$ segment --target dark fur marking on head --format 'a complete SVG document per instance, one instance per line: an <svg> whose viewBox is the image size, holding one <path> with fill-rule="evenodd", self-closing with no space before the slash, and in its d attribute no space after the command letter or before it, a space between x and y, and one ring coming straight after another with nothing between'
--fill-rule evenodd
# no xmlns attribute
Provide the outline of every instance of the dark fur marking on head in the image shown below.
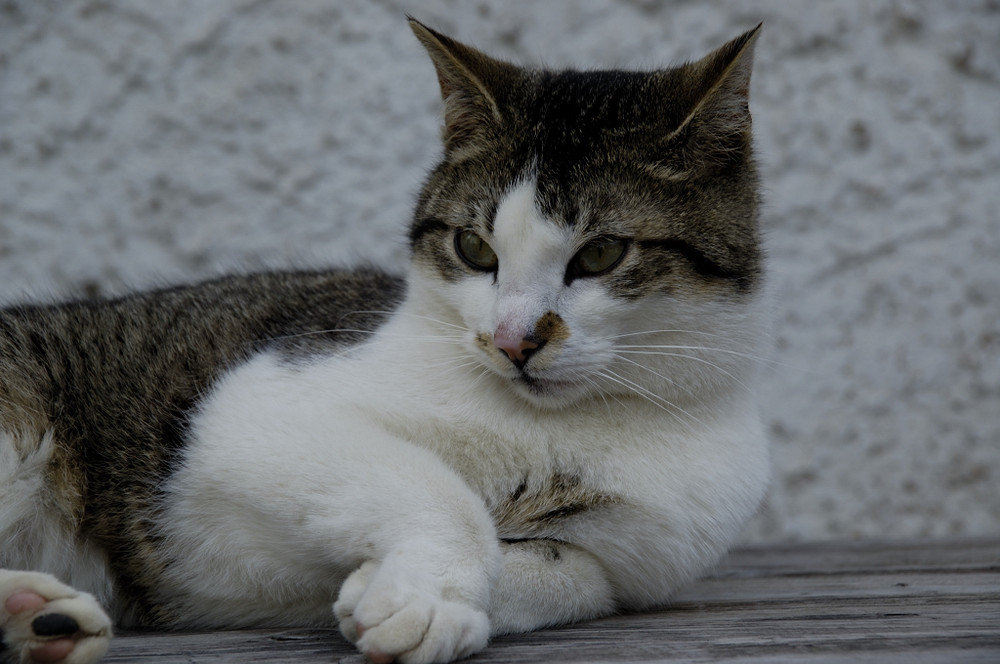
<svg viewBox="0 0 1000 664"><path fill-rule="evenodd" d="M659 249L676 254L684 258L692 267L696 273L704 277L715 278L733 282L741 292L747 290L752 284L754 275L752 272L742 271L724 267L719 263L711 259L704 253L691 244L683 240L675 239L665 240L643 240L636 244L645 249Z"/></svg>

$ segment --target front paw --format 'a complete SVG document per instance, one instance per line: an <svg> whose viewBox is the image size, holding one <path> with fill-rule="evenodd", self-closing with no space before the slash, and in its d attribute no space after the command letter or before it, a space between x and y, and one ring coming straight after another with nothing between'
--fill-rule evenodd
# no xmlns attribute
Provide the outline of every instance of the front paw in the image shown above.
<svg viewBox="0 0 1000 664"><path fill-rule="evenodd" d="M0 661L22 664L30 662L51 662L67 664L88 664L98 661L107 650L111 633L110 620L92 596L76 591L48 574L0 570L0 634L3 646L0 650Z"/></svg>
<svg viewBox="0 0 1000 664"><path fill-rule="evenodd" d="M385 664L397 660L406 664L426 664L432 662L447 662L467 656L485 647L489 634L489 620L484 610L456 597L446 589L438 588L433 579L423 579L404 569L394 569L393 565L368 561L347 578L333 607L344 636L351 641L375 664Z"/></svg>

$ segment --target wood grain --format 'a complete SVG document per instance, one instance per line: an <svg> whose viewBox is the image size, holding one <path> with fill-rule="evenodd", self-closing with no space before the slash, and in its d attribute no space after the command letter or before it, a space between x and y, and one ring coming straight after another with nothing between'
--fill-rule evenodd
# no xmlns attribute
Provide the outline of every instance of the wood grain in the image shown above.
<svg viewBox="0 0 1000 664"><path fill-rule="evenodd" d="M715 573L682 592L670 607L658 612L614 617L576 625L495 639L487 650L466 661L481 664L504 664L538 662L762 662L820 664L845 662L919 664L1000 663L1000 538L992 539L885 543L873 542L793 544L740 548ZM266 662L278 664L359 663L366 661L333 630L300 629L193 633L123 633L114 641L106 662L147 662L155 664L190 664L214 662Z"/></svg>

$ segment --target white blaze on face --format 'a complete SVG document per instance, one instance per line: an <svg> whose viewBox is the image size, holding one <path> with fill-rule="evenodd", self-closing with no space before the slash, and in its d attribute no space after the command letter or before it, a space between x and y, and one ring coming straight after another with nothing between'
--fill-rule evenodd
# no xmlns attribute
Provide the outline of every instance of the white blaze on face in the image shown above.
<svg viewBox="0 0 1000 664"><path fill-rule="evenodd" d="M516 184L501 200L494 223L493 247L498 257L497 289L498 293L495 312L495 336L520 339L532 333L537 320L548 311L557 311L557 297L562 288L567 263L572 254L572 231L546 219L539 210L536 200L536 184L533 179Z"/></svg>

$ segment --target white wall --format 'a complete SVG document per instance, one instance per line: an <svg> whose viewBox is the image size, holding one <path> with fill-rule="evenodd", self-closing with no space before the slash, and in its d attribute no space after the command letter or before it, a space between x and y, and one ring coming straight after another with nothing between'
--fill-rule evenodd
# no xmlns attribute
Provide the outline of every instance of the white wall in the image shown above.
<svg viewBox="0 0 1000 664"><path fill-rule="evenodd" d="M115 292L239 267L367 261L391 265L404 259L403 230L424 171L435 160L439 102L433 70L405 25L406 12L498 56L554 66L654 66L697 57L764 19L752 93L759 148L768 190L767 229L775 303L774 358L764 397L778 475L769 507L751 530L751 538L895 537L1000 533L1000 10L995 2L748 1L739 3L386 0L381 2L103 1L14 0L0 4L0 298Z"/></svg>

